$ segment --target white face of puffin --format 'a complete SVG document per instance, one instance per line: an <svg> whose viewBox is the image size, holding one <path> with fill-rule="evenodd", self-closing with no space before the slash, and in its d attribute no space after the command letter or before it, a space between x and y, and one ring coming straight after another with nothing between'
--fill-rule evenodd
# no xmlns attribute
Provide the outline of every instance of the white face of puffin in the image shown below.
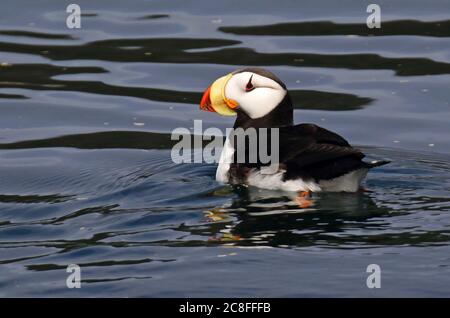
<svg viewBox="0 0 450 318"><path fill-rule="evenodd" d="M269 78L250 72L243 72L232 75L225 88L225 94L226 98L236 101L241 109L251 118L254 119L262 117L266 115L279 105L287 93L286 90L275 81Z"/></svg>
<svg viewBox="0 0 450 318"><path fill-rule="evenodd" d="M236 115L235 108L241 108L250 118L255 119L263 117L277 107L286 95L287 91L279 84L275 81L267 77L248 71L237 73L231 73L218 79L208 88L204 94L200 105L203 110L213 111L225 116Z"/></svg>

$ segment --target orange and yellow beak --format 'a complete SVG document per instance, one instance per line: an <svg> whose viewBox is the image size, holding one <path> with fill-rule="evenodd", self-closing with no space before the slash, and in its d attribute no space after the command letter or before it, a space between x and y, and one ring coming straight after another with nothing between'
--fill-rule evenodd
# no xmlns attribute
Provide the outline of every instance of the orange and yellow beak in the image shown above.
<svg viewBox="0 0 450 318"><path fill-rule="evenodd" d="M204 93L200 103L200 109L207 111L216 112L221 115L228 116L232 116L236 114L235 110L238 106L237 102L231 99L228 99L225 94L225 88L228 82L233 75L231 73L216 80Z"/></svg>

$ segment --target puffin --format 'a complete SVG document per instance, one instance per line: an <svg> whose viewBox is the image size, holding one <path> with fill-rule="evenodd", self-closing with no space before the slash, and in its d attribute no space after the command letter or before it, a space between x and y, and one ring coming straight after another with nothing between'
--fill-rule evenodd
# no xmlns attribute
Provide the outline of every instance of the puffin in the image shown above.
<svg viewBox="0 0 450 318"><path fill-rule="evenodd" d="M237 147L230 134L225 140L216 173L216 180L221 183L237 184L272 190L280 190L298 193L298 202L303 208L312 204L307 198L314 192L355 192L364 190L361 183L370 169L384 165L391 161L381 160L368 162L364 161L365 154L360 150L353 147L342 137L336 133L312 123L305 123L294 125L293 117L294 111L293 103L286 85L275 75L266 69L251 67L237 70L219 78L208 87L201 98L200 105L201 110L217 113L224 116L237 116L232 131L236 131L241 127L243 132L253 127L258 135L263 131L270 131L274 128L278 128L278 159L277 168L269 173L262 171L268 164L261 161L257 153L256 160L250 161L252 147L246 143L244 160L236 161ZM270 137L266 137L267 143L270 143Z"/></svg>

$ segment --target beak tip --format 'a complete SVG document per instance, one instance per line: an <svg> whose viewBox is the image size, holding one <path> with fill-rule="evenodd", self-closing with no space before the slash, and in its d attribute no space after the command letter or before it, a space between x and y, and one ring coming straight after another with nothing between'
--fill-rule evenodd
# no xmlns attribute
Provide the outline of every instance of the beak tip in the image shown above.
<svg viewBox="0 0 450 318"><path fill-rule="evenodd" d="M200 102L200 109L203 110L208 111L212 111L211 104L210 93L211 87L208 87L208 88L204 93Z"/></svg>

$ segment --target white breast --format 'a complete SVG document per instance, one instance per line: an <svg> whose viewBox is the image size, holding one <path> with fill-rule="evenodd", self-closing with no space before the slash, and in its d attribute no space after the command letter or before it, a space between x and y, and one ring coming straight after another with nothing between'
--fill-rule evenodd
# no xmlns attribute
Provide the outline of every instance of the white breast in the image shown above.
<svg viewBox="0 0 450 318"><path fill-rule="evenodd" d="M228 173L230 168L230 164L232 161L234 153L234 149L231 144L229 140L229 137L227 137L219 160L219 164L217 169L216 172L216 180L219 182L223 183L227 183L229 179L229 177Z"/></svg>

